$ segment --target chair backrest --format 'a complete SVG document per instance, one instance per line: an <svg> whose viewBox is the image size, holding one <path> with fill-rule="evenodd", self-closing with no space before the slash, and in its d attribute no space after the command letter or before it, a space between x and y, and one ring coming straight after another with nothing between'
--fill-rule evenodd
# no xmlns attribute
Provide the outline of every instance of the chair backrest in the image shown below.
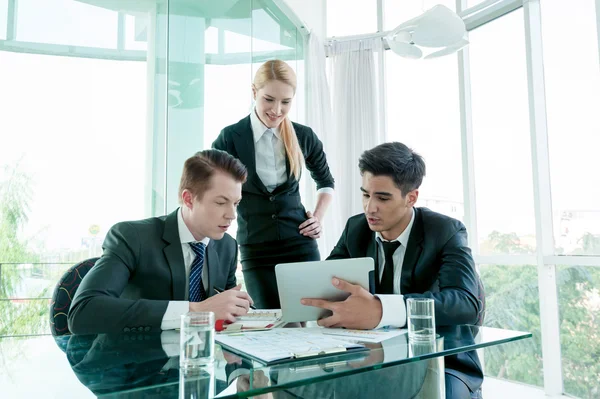
<svg viewBox="0 0 600 399"><path fill-rule="evenodd" d="M482 326L484 322L486 307L485 292L483 284L479 275L477 276L478 282L478 300L480 301L481 305L481 310L478 316L478 319L475 325L480 326Z"/></svg>
<svg viewBox="0 0 600 399"><path fill-rule="evenodd" d="M77 263L66 271L58 282L53 294L50 306L50 327L52 335L55 336L70 334L68 327L67 317L71 304L73 298L82 280L99 258L95 257Z"/></svg>

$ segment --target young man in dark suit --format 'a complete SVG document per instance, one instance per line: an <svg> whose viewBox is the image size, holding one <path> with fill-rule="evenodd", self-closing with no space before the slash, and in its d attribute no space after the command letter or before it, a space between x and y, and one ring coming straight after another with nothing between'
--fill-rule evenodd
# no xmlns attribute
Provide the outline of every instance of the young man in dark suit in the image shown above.
<svg viewBox="0 0 600 399"><path fill-rule="evenodd" d="M375 296L361 287L338 279L333 280L334 286L350 293L348 298L341 302L330 302L319 299L302 299L303 304L328 309L333 312L332 316L318 321L321 326L371 329L385 326L406 327L406 298L429 298L434 299L436 326L448 326L479 323L483 310L483 295L468 244L466 229L460 221L432 211L426 208L415 208L420 186L425 175L425 164L423 158L401 143L394 142L380 145L363 153L359 161L359 167L362 177L362 190L364 212L349 219L339 241L327 259L371 257L375 260ZM472 384L466 385L459 379L446 376L451 392L455 381L463 392L448 397L461 397L480 388Z"/></svg>
<svg viewBox="0 0 600 399"><path fill-rule="evenodd" d="M181 315L189 311L213 311L217 319L235 321L236 317L246 314L252 299L236 285L237 245L234 239L225 232L236 216L236 210L241 198L241 188L247 177L247 170L239 160L221 150L205 150L196 154L185 162L179 190L180 207L169 215L137 221L118 223L110 229L103 244L103 255L82 281L74 297L68 316L69 330L76 334L88 334L139 331L149 332L178 328ZM215 289L225 291L217 295Z"/></svg>

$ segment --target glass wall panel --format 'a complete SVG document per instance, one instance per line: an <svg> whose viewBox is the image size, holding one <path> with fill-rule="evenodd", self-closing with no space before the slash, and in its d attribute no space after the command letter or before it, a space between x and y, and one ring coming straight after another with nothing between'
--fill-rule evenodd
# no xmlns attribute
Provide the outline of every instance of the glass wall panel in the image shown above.
<svg viewBox="0 0 600 399"><path fill-rule="evenodd" d="M402 23L423 13L438 4L443 5L454 11L457 4L455 0L431 0L411 1L383 0L384 12L384 30L392 30Z"/></svg>
<svg viewBox="0 0 600 399"><path fill-rule="evenodd" d="M17 40L30 42L108 48L117 48L118 16L117 11L106 9L99 6L84 3L92 3L102 4L97 0L78 1L74 0L19 0L17 11Z"/></svg>
<svg viewBox="0 0 600 399"><path fill-rule="evenodd" d="M177 190L184 161L195 152L210 147L223 128L244 118L253 110L252 83L255 72L261 64L270 59L281 59L289 63L296 72L298 79L298 86L290 116L292 120L302 122L304 111L304 77L303 62L304 54L303 37L288 17L271 1L239 0L226 6L216 2L208 2L189 7L189 1L171 0L169 24L169 87L168 110L166 213L177 208ZM227 232L235 237L238 225L234 222ZM237 279L243 282L240 272Z"/></svg>
<svg viewBox="0 0 600 399"><path fill-rule="evenodd" d="M294 106L304 105L303 38L289 19L271 2L248 1L240 0L227 9L216 3L191 9L187 1L171 0L169 35L169 91L168 142L170 158L167 168L168 201L167 211L176 208L176 190L184 160L202 148L209 148L222 129L247 116L252 108L252 80L257 68L266 60L276 58L285 60L295 69L298 76L298 85ZM292 119L297 120L298 112L295 108L291 113ZM235 235L235 228L229 231Z"/></svg>
<svg viewBox="0 0 600 399"><path fill-rule="evenodd" d="M147 43L150 26L150 19L148 14L141 13L137 13L134 15L125 15L125 50L147 50L148 45Z"/></svg>
<svg viewBox="0 0 600 399"><path fill-rule="evenodd" d="M464 213L462 183L461 137L459 104L457 59L455 55L420 61L408 60L398 56L390 51L386 51L386 72L387 132L388 140L403 142L425 158L427 173L420 190L418 205L428 207L434 210L462 220Z"/></svg>
<svg viewBox="0 0 600 399"><path fill-rule="evenodd" d="M557 0L541 1L547 114L550 157L555 246L557 254L600 255L600 200L600 174L591 172L600 169L600 159L597 155L597 149L600 145L600 75L597 24L598 3L593 0L582 0L568 4ZM570 33L564 36L565 29Z"/></svg>
<svg viewBox="0 0 600 399"><path fill-rule="evenodd" d="M536 245L531 165L530 135L524 31L515 27L523 27L523 10L521 9L470 32L471 82L473 122L475 178L479 242L481 254L504 253L534 253Z"/></svg>
<svg viewBox="0 0 600 399"><path fill-rule="evenodd" d="M600 267L559 266L557 279L560 322L561 343L564 389L567 394L583 398L595 398L600 396L600 362L600 309Z"/></svg>
<svg viewBox="0 0 600 399"><path fill-rule="evenodd" d="M326 24L328 37L339 36L354 35L368 33L373 33L377 31L377 0L327 0L327 20Z"/></svg>
<svg viewBox="0 0 600 399"><path fill-rule="evenodd" d="M7 36L6 37L7 29L8 7L8 0L0 0L0 40L5 40Z"/></svg>
<svg viewBox="0 0 600 399"><path fill-rule="evenodd" d="M484 349L484 369L487 376L530 384L539 386L543 386L543 371L541 349L541 336L539 310L539 296L537 270L537 266L480 265L480 275L485 287L486 299L486 312L484 326L506 329L531 332L534 337L509 345L501 345Z"/></svg>

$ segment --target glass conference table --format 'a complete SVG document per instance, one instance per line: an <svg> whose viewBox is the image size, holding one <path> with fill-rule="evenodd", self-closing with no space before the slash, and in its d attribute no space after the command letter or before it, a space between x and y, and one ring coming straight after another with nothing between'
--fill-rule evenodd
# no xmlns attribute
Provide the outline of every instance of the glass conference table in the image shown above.
<svg viewBox="0 0 600 399"><path fill-rule="evenodd" d="M405 334L379 344L368 344L369 351L342 354L319 359L301 360L270 366L263 365L217 347L214 367L193 372L179 372L178 357L170 357L166 354L164 334L139 333L87 335L14 337L0 338L0 397L13 398L29 397L66 398L108 397L113 398L206 398L240 398L247 397L270 398L350 398L396 397L425 398L443 396L444 372L451 373L457 370L459 378L481 381L482 374L475 350L529 338L532 333L473 326L438 327L436 345L410 344Z"/></svg>

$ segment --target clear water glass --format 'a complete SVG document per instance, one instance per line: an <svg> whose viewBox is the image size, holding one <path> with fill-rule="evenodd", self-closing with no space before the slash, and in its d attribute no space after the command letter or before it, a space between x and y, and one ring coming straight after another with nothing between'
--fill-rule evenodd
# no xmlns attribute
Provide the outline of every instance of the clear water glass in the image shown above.
<svg viewBox="0 0 600 399"><path fill-rule="evenodd" d="M179 380L179 399L212 399L215 395L215 375L214 364L199 367L180 369Z"/></svg>
<svg viewBox="0 0 600 399"><path fill-rule="evenodd" d="M180 343L180 368L184 369L211 365L214 361L214 351L215 317L213 312L190 312L181 316Z"/></svg>
<svg viewBox="0 0 600 399"><path fill-rule="evenodd" d="M435 341L436 336L435 329L435 320L434 303L433 299L425 298L408 298L406 302L407 306L408 334L409 342L428 342Z"/></svg>

